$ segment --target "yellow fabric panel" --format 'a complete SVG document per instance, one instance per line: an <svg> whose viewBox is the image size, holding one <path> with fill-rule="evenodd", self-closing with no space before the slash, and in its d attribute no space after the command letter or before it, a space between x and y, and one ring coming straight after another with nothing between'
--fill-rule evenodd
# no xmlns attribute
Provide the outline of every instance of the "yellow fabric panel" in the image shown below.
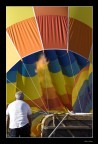
<svg viewBox="0 0 98 144"><path fill-rule="evenodd" d="M90 74L93 70L93 66L90 62L89 70L88 74L90 75Z"/></svg>
<svg viewBox="0 0 98 144"><path fill-rule="evenodd" d="M73 106L77 98L78 94L79 91L83 84L84 80L86 80L87 79L88 71L83 71L85 72L82 72L74 88L73 87L72 96L72 104Z"/></svg>
<svg viewBox="0 0 98 144"><path fill-rule="evenodd" d="M40 136L41 132L41 128L40 130L41 124L41 120L43 119L44 115L45 114L42 114L36 118L32 121L31 134L31 136L37 136L35 137ZM39 126L40 126L40 127L39 128Z"/></svg>
<svg viewBox="0 0 98 144"><path fill-rule="evenodd" d="M72 94L73 86L67 85L66 86L66 90L68 94Z"/></svg>
<svg viewBox="0 0 98 144"><path fill-rule="evenodd" d="M69 77L65 75L64 74L65 84L68 85L73 86L74 84L74 79L75 79L77 75L73 76L74 77Z"/></svg>
<svg viewBox="0 0 98 144"><path fill-rule="evenodd" d="M6 72L8 72L12 67L13 66L18 62L21 58L18 53L15 47L10 38L8 34L6 32Z"/></svg>
<svg viewBox="0 0 98 144"><path fill-rule="evenodd" d="M63 95L66 94L65 82L64 77L61 71L60 72L54 73L51 72L50 75L51 73L51 78L53 83L56 90L59 95Z"/></svg>
<svg viewBox="0 0 98 144"><path fill-rule="evenodd" d="M33 7L29 6L6 6L6 27L8 27L16 23L24 20L35 16L34 15Z"/></svg>
<svg viewBox="0 0 98 144"><path fill-rule="evenodd" d="M33 114L34 113L35 113L39 111L40 109L36 107L30 107Z"/></svg>
<svg viewBox="0 0 98 144"><path fill-rule="evenodd" d="M77 75L73 76L74 77L69 77L65 75L64 76L65 82L65 86L68 93L68 94L72 94L72 90L75 82L74 82Z"/></svg>
<svg viewBox="0 0 98 144"><path fill-rule="evenodd" d="M86 24L91 27L92 27L93 21L93 7L91 6L69 6L69 15L70 17L78 20Z"/></svg>
<svg viewBox="0 0 98 144"><path fill-rule="evenodd" d="M77 98L78 94L79 91L83 84L86 79L87 81L89 74L87 69L86 71L82 71L80 76L79 77L79 78L74 88L73 87L72 96L72 104L73 106ZM90 69L91 71L91 68Z"/></svg>
<svg viewBox="0 0 98 144"><path fill-rule="evenodd" d="M93 58L92 53L90 53L89 60L92 64Z"/></svg>
<svg viewBox="0 0 98 144"><path fill-rule="evenodd" d="M38 116L32 121L32 127L35 126L41 122L41 120L44 116L44 114L42 114Z"/></svg>
<svg viewBox="0 0 98 144"><path fill-rule="evenodd" d="M44 64L40 65L42 64L38 62L37 65L38 68L37 69L40 82L42 88L46 88L53 87L53 86L50 74L48 68L47 64Z"/></svg>
<svg viewBox="0 0 98 144"><path fill-rule="evenodd" d="M24 88L23 81L21 74L20 75L17 71L17 74L16 81L17 79L16 83L17 91L21 91L20 90L24 92Z"/></svg>
<svg viewBox="0 0 98 144"><path fill-rule="evenodd" d="M8 104L14 101L15 100L16 86L16 82L14 83L7 83L6 86L6 103Z"/></svg>
<svg viewBox="0 0 98 144"><path fill-rule="evenodd" d="M92 47L89 55L89 60L92 64L93 62L93 49Z"/></svg>
<svg viewBox="0 0 98 144"><path fill-rule="evenodd" d="M32 77L28 77L22 76L19 72L17 75L17 87L23 91L24 93L24 94L28 95L23 98L26 100L32 99L33 100L41 97L42 96L42 92L39 81L38 76L39 75L36 75ZM28 96L29 98L28 99L27 97Z"/></svg>

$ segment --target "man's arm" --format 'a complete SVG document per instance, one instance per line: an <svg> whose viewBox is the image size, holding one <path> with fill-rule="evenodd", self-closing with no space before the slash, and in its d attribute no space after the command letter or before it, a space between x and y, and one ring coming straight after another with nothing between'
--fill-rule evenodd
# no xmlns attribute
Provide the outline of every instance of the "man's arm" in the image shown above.
<svg viewBox="0 0 98 144"><path fill-rule="evenodd" d="M32 121L32 112L30 106L28 104L27 108L28 106L28 110L27 115L30 127L30 131L31 131Z"/></svg>
<svg viewBox="0 0 98 144"><path fill-rule="evenodd" d="M28 115L28 118L30 127L31 127L32 121L32 115Z"/></svg>
<svg viewBox="0 0 98 144"><path fill-rule="evenodd" d="M6 132L8 135L9 123L9 115L6 115Z"/></svg>
<svg viewBox="0 0 98 144"><path fill-rule="evenodd" d="M28 118L30 127L31 129L32 119L32 114L30 115L28 115Z"/></svg>

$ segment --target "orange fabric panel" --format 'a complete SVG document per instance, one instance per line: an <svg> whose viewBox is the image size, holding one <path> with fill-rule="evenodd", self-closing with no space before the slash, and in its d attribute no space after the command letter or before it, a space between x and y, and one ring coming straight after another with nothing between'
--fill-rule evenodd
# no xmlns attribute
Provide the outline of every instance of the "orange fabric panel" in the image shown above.
<svg viewBox="0 0 98 144"><path fill-rule="evenodd" d="M34 6L34 8L36 16L41 15L55 15L68 16L68 7L66 6L67 7L63 6Z"/></svg>
<svg viewBox="0 0 98 144"><path fill-rule="evenodd" d="M33 103L35 103L41 108L45 110L46 110L45 108L46 106L47 110L52 110L52 109L59 110L64 110L64 106L58 95L57 95L55 90L52 86L51 88L47 88L46 90L46 88L42 88L43 94L43 96L41 98L40 100L40 98L33 100L33 102L30 100L24 100L31 106L37 106ZM43 101L44 102L42 103L42 102L41 100L42 99ZM47 94L48 92L48 96ZM43 103L45 104L43 105Z"/></svg>
<svg viewBox="0 0 98 144"><path fill-rule="evenodd" d="M59 97L63 105L69 109L70 110L72 110L72 95L68 94L63 94L65 95L59 96Z"/></svg>
<svg viewBox="0 0 98 144"><path fill-rule="evenodd" d="M64 110L65 109L63 104L62 103L57 96L56 98L52 99L49 98L48 101L47 109L52 110Z"/></svg>
<svg viewBox="0 0 98 144"><path fill-rule="evenodd" d="M25 100L30 106L31 107L36 106L34 107L40 106L37 108L41 108L46 111L46 107L47 107L46 103L44 99L44 97L40 97L42 98L35 99L31 101L32 100L25 99ZM43 102L42 103L42 101L43 101Z"/></svg>
<svg viewBox="0 0 98 144"><path fill-rule="evenodd" d="M59 108L57 107L61 108L59 107L63 108L64 106L71 110L72 110L72 95L68 94L65 94L61 96L57 94L56 90L54 89L56 88L51 87L51 88L44 89L46 88L44 88L42 89L44 98L46 101L46 103L48 103L49 106L49 109L55 108L56 110L56 107ZM47 97L48 98L48 102L47 101ZM47 94L48 92L48 96Z"/></svg>
<svg viewBox="0 0 98 144"><path fill-rule="evenodd" d="M68 21L67 17L63 16L51 16L47 15L49 16L37 16L37 20L39 27L40 32L43 43L45 49L50 48L66 48L67 46L67 19Z"/></svg>
<svg viewBox="0 0 98 144"><path fill-rule="evenodd" d="M36 126L31 127L31 134L32 132L37 136L35 137L40 137L41 135L41 125L38 125L39 126L37 131L37 125L34 125Z"/></svg>
<svg viewBox="0 0 98 144"><path fill-rule="evenodd" d="M47 107L47 110L64 110L64 107L61 103L57 98L53 98L55 99L48 99L48 105L43 106L45 105L42 105L42 104L40 99L34 100L32 101L36 102L36 104L40 107L37 107L43 110L44 110L45 112ZM30 100L25 100L25 102L26 102L32 107L37 105L33 104L34 103ZM39 105L37 102L35 101L39 101ZM44 107L46 106L46 108Z"/></svg>
<svg viewBox="0 0 98 144"><path fill-rule="evenodd" d="M54 87L50 87L52 88L42 88L43 94L43 96L47 104L47 108L50 110L55 109L55 110L60 109L58 110L63 110L64 106L59 98L59 96L58 96Z"/></svg>
<svg viewBox="0 0 98 144"><path fill-rule="evenodd" d="M89 57L90 49L91 51L92 41L92 29L90 27L83 23L79 21L72 18L70 18L69 29L69 50L70 50L79 54L87 58Z"/></svg>
<svg viewBox="0 0 98 144"><path fill-rule="evenodd" d="M19 53L21 57L24 57L34 52L36 52L40 50L42 50L42 46L39 35L35 19L34 17L28 19L26 20L21 21L23 22L19 22L7 28L7 31L13 42Z"/></svg>
<svg viewBox="0 0 98 144"><path fill-rule="evenodd" d="M45 99L49 98L47 99L53 99L57 97L58 97L56 91L54 87L50 87L52 88L42 88L43 95Z"/></svg>

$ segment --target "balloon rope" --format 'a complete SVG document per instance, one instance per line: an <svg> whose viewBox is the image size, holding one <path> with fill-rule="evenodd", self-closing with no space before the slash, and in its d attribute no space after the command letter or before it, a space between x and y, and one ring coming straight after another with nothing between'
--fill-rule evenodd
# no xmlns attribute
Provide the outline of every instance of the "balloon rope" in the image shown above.
<svg viewBox="0 0 98 144"><path fill-rule="evenodd" d="M44 47L41 36L38 24L36 16L34 9L33 7L33 10L36 22L37 28L38 30L41 43L42 44L43 52L44 57L45 57L44 48ZM48 97L47 85L46 74L46 69L44 69L45 75L45 80L46 90L47 96L46 94L47 100L47 105L49 111L49 106L48 99L49 95Z"/></svg>
<svg viewBox="0 0 98 144"><path fill-rule="evenodd" d="M32 101L32 100L32 99L29 98L27 94L26 96L25 92L24 94L27 98L31 100L32 102L34 104L43 111L47 114L47 112L43 110L40 106L38 106L36 102ZM19 90L22 91L16 86L14 85L16 84L14 84L9 80L7 79L11 84Z"/></svg>
<svg viewBox="0 0 98 144"><path fill-rule="evenodd" d="M68 51L68 55L70 63L72 73L74 82L75 85L75 81L74 74L72 66L70 56ZM82 109L79 97L78 93L77 86L75 86L78 98L79 104L81 111L82 114Z"/></svg>

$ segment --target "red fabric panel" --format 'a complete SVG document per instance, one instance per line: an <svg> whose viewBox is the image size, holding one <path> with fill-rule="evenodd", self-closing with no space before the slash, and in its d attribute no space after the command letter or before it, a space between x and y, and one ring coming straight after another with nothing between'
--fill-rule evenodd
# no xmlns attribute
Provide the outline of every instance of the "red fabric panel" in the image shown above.
<svg viewBox="0 0 98 144"><path fill-rule="evenodd" d="M87 25L77 20L71 18L70 20L69 27L69 50L70 50L79 54L87 58L88 59L92 45L92 29Z"/></svg>
<svg viewBox="0 0 98 144"><path fill-rule="evenodd" d="M56 48L66 48L67 46L67 17L63 16L51 16L47 15L49 16L37 16L37 20L40 32L42 38L43 46L44 44L44 49L53 48L51 49Z"/></svg>
<svg viewBox="0 0 98 144"><path fill-rule="evenodd" d="M43 15L57 15L60 16L58 15L63 16L68 16L68 6L34 6L34 8L36 16Z"/></svg>

